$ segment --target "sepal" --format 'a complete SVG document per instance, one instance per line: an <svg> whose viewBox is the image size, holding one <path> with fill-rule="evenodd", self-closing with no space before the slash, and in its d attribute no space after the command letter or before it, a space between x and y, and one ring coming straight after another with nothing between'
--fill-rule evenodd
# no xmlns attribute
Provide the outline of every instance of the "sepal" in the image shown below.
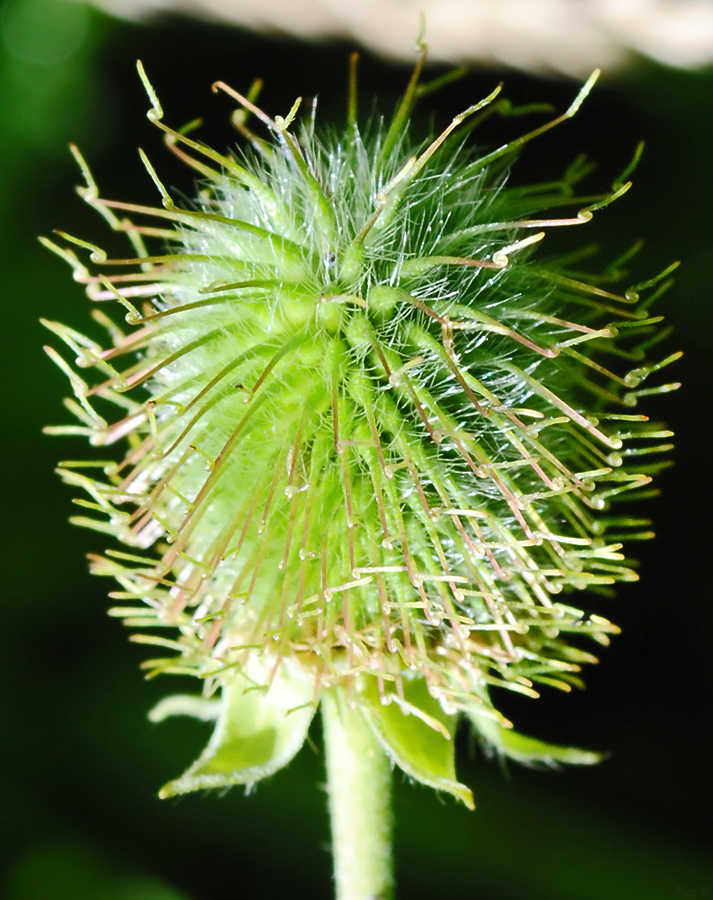
<svg viewBox="0 0 713 900"><path fill-rule="evenodd" d="M602 754L577 748L555 745L522 734L504 725L493 716L482 713L470 712L469 717L480 737L488 748L500 755L526 765L546 767L554 767L559 764L580 765L594 765L602 760Z"/></svg>
<svg viewBox="0 0 713 900"><path fill-rule="evenodd" d="M164 798L205 788L223 788L238 784L249 785L273 774L290 762L302 746L315 711L313 679L297 666L283 662L269 687L262 687L270 669L261 667L260 674L251 670L247 675L239 671L223 689L220 711L214 732L205 750L198 759L183 775L164 786L158 796Z"/></svg>
<svg viewBox="0 0 713 900"><path fill-rule="evenodd" d="M362 690L362 710L377 739L391 760L410 777L432 788L450 793L472 810L474 806L472 792L456 780L454 756L454 739L456 716L446 713L438 702L430 694L424 678L403 679L403 697L387 687L379 693L376 677L371 676L364 679Z"/></svg>
<svg viewBox="0 0 713 900"><path fill-rule="evenodd" d="M202 721L214 721L219 718L223 707L222 700L187 694L174 694L164 698L147 714L150 722L159 723L170 717L179 716L186 716L198 719Z"/></svg>

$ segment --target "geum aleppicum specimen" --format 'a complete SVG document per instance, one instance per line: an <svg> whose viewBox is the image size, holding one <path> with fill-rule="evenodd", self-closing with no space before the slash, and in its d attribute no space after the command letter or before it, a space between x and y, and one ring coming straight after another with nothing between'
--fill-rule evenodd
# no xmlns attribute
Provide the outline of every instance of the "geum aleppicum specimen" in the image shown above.
<svg viewBox="0 0 713 900"><path fill-rule="evenodd" d="M579 159L559 182L510 188L507 169L522 145L574 114L595 81L590 79L566 113L491 153L472 150L466 134L490 113L510 110L497 91L456 117L434 140L414 148L409 135L409 116L420 93L420 64L390 125L357 126L355 78L344 133L320 132L312 114L271 119L255 105L257 88L244 97L222 83L213 86L240 104L234 120L248 148L226 156L165 125L158 99L140 67L152 106L148 118L165 132L168 147L201 175L195 202L177 206L143 152L141 156L163 199L158 209L103 199L77 151L86 182L79 194L133 244L132 258L111 260L96 245L60 233L64 240L92 252L93 275L72 250L45 243L74 267L111 339L107 349L64 325L45 323L76 353L76 366L95 375L90 385L51 348L48 352L70 378L76 398L66 403L82 424L49 431L87 435L94 447L123 447L115 461L65 462L59 472L91 498L76 501L94 513L75 521L112 535L128 547L92 559L93 571L119 580L114 614L141 631L133 638L161 652L144 664L149 674L188 673L202 678L203 696L168 697L153 718L183 712L217 720L216 731L202 757L161 795L254 781L282 767L299 750L320 701L356 722L407 775L473 803L469 790L454 777L453 737L458 717L467 716L488 747L520 760L589 762L597 755L543 744L516 734L493 706L491 688L500 686L536 697L536 685L578 686L580 665L594 660L579 638L605 643L616 626L582 609L583 591L637 578L620 551L621 540L648 537L647 522L610 511L612 500L644 496L670 433L637 412L639 398L677 386L642 383L676 356L654 363L647 356L664 334L648 309L668 283L666 275L616 293L621 260L597 277L574 272L574 261L537 261L536 246L550 228L582 224L630 186L621 180L605 196L578 198L574 188L589 168ZM118 304L127 312L128 333L102 310ZM248 126L248 115L258 120L262 138Z"/></svg>

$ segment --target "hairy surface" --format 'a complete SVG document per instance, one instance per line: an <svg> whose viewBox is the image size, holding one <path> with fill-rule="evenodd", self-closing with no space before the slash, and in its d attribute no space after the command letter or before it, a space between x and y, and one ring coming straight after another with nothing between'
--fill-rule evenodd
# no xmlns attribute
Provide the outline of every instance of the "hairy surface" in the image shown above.
<svg viewBox="0 0 713 900"><path fill-rule="evenodd" d="M151 88L152 118L166 133L169 145L203 176L196 203L179 210L145 160L164 198L162 210L101 199L85 166L85 198L134 242L134 257L108 261L98 248L73 238L114 274L90 275L71 250L51 246L75 267L94 301L118 301L128 309L129 334L100 314L113 339L107 349L58 324L49 325L100 377L89 387L51 351L72 378L80 427L97 447L124 446L123 455L96 478L67 463L62 477L86 490L100 519L80 521L113 534L132 549L93 559L93 571L118 579L122 604L111 611L144 630L135 638L170 652L145 663L149 672L192 672L206 680L207 690L230 683L238 671L258 688L271 685L284 659L309 675L314 705L323 689L373 677L376 695L409 709L403 682L421 679L446 713L489 711L491 684L534 694L537 682L569 689L592 656L578 640L582 635L604 644L615 625L580 608L580 590L637 578L621 551L623 539L648 537L647 523L610 512L613 499L645 493L670 434L634 410L641 396L677 386L640 387L663 364L649 361L649 350L664 335L648 308L667 283L665 277L617 293L610 285L621 277L619 262L595 279L570 270L573 263L538 263L532 251L549 228L581 224L628 188L622 182L600 198L577 198L576 185L588 168L579 160L560 181L524 188L507 187L507 169L520 146L575 112L591 83L565 114L489 155L465 149L461 132L498 108L497 92L459 116L430 144L412 149L407 128L416 79L390 125L359 130L353 117L344 135L320 137L311 118L294 137L290 119L270 119L247 98L220 84L242 107L239 127L252 146L240 157L225 157L162 124L162 111ZM246 112L263 120L273 140L259 139L245 124ZM266 659L261 681L249 660ZM145 242L163 242L163 251L151 256ZM560 218L563 205L580 211ZM160 226L136 224L155 216Z"/></svg>

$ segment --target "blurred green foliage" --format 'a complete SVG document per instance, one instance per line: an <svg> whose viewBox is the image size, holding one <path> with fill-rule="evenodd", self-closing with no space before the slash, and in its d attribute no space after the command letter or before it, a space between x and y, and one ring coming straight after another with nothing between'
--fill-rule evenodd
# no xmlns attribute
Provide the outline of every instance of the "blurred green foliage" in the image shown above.
<svg viewBox="0 0 713 900"><path fill-rule="evenodd" d="M33 846L13 868L7 880L6 900L115 900L186 900L185 896L169 888L153 878L117 870L108 865L84 844L59 841Z"/></svg>
<svg viewBox="0 0 713 900"><path fill-rule="evenodd" d="M107 585L86 575L83 553L102 548L101 538L68 527L69 496L51 471L57 459L70 457L80 446L41 436L41 426L66 420L60 402L67 389L42 353L41 314L86 329L90 304L58 260L41 249L35 236L58 227L102 242L102 226L70 190L79 179L66 146L70 139L80 144L106 194L132 200L151 200L153 188L134 151L139 143L158 158L161 140L144 119L147 104L133 66L141 56L174 125L205 115L213 145L232 143L227 109L209 91L217 77L244 89L256 74L266 78L265 106L286 114L296 91L320 93L320 116L342 115L347 47L278 41L183 19L163 18L148 26L121 23L64 0L9 0L0 9L0 247L2 259L2 553L0 815L3 900L217 900L224 897L329 898L331 887L322 763L317 748L305 749L295 763L247 798L239 792L159 803L156 788L183 769L204 743L206 726L181 720L150 726L144 714L173 684L143 683L136 667L142 654L105 615ZM681 73L645 65L605 80L574 121L528 150L512 176L520 181L558 173L583 149L597 162L593 188L606 188L643 137L648 146L629 195L586 227L558 240L601 242L603 260L610 260L639 236L647 239L633 272L641 278L682 257L676 288L660 304L677 329L669 348L688 352L676 373L685 389L654 409L678 431L677 466L661 480L663 494L652 510L659 538L641 549L643 578L602 608L625 629L588 678L585 696L546 695L539 701L505 700L522 729L550 740L611 751L613 757L595 769L548 773L513 768L507 773L480 757L462 734L459 775L474 786L480 808L472 814L396 778L397 862L401 896L415 899L454 894L498 900L637 900L700 895L713 884L710 860L711 648L710 505L711 240L713 72ZM572 84L480 71L437 97L437 124L488 92L501 77L516 101L550 100L563 109L575 93ZM385 106L394 102L408 73L367 57L361 66L363 96L379 94ZM167 182L190 194L191 177L169 158ZM494 124L484 138L501 143Z"/></svg>

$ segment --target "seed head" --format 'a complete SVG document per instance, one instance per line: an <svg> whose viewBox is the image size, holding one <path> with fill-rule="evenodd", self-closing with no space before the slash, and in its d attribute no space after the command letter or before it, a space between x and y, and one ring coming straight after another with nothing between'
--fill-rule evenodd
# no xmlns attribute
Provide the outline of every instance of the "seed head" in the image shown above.
<svg viewBox="0 0 713 900"><path fill-rule="evenodd" d="M257 780L284 765L300 747L322 691L339 689L362 711L393 760L411 776L470 802L470 791L455 780L452 739L458 715L468 716L488 746L522 760L589 762L597 755L540 744L516 734L492 705L491 687L535 695L537 685L578 686L581 663L596 661L580 644L583 636L604 645L616 626L581 607L583 590L636 579L620 542L649 536L645 523L609 509L620 496L644 496L670 434L637 412L639 397L676 388L641 384L677 356L655 363L647 355L663 334L648 307L668 284L667 274L617 293L618 262L598 276L576 274L573 261L539 262L533 251L551 228L582 224L630 187L623 179L598 199L578 199L575 187L588 169L579 159L560 180L525 188L507 186L508 167L522 145L573 115L595 81L592 77L566 113L489 154L470 148L464 136L485 117L508 109L495 92L456 117L440 135L420 147L411 145L409 119L419 88L420 63L390 124L359 129L353 80L344 134L321 133L311 115L271 118L255 105L257 89L243 96L220 82L213 87L239 103L234 119L248 149L224 156L164 123L160 103L140 66L151 103L150 120L165 132L168 147L202 176L196 201L178 206L140 150L164 203L156 209L103 199L77 150L86 183L79 193L133 245L131 258L110 260L98 246L62 234L64 240L89 251L96 275L69 249L45 242L75 268L111 337L107 348L65 326L45 322L76 354L76 368L93 370L91 385L49 348L71 381L76 399L66 402L82 424L49 430L85 434L93 446L120 450L111 462L63 463L61 477L87 492L93 516L74 520L116 537L127 549L92 558L92 571L119 581L114 614L141 631L132 638L162 651L144 664L148 674L189 673L203 680L203 697L169 697L152 715L187 713L218 720L211 743L198 761L162 794ZM128 334L101 310L118 302L127 312ZM247 124L251 115L267 135L259 137Z"/></svg>

